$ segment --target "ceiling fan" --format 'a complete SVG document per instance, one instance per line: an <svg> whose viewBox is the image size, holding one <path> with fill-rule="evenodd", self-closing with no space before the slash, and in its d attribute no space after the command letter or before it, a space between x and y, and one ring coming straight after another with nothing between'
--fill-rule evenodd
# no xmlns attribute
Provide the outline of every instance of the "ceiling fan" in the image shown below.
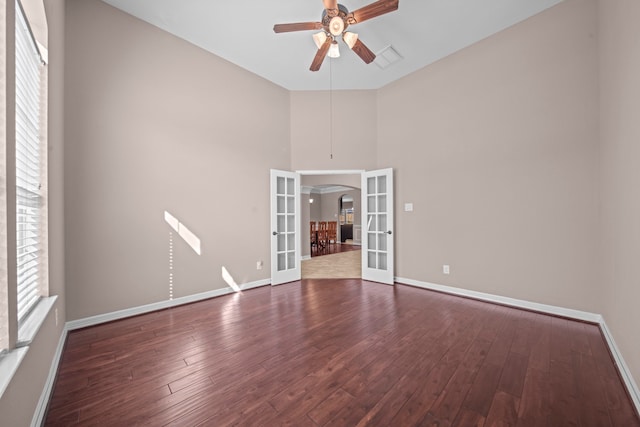
<svg viewBox="0 0 640 427"><path fill-rule="evenodd" d="M339 51L337 39L340 35L344 41L367 65L377 57L358 37L356 33L345 31L350 25L357 24L398 9L399 0L380 0L351 12L336 0L323 0L324 6L321 21L317 22L310 22L279 24L274 25L274 32L276 33L311 30L323 30L313 35L314 41L319 48L310 67L310 71L319 71L325 56L335 57L339 56Z"/></svg>

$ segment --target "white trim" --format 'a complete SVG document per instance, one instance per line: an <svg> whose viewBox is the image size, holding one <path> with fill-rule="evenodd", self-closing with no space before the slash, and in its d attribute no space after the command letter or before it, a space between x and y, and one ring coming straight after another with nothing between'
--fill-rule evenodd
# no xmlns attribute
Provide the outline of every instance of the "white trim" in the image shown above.
<svg viewBox="0 0 640 427"><path fill-rule="evenodd" d="M621 353L618 348L612 335L602 315L598 314L517 299L469 290L399 277L394 278L397 283L469 298L520 308L597 324L600 328L620 374L637 412L640 413L640 391Z"/></svg>
<svg viewBox="0 0 640 427"><path fill-rule="evenodd" d="M94 316L67 322L67 327L69 331L100 324L142 314L190 303L233 293L233 289L229 287L223 288L169 300L162 301L158 302ZM248 283L239 286L241 290L246 290L271 284L270 278Z"/></svg>
<svg viewBox="0 0 640 427"><path fill-rule="evenodd" d="M599 324L602 318L601 315L582 311L517 299L491 294L431 283L419 281L411 279L396 277L395 281L399 283L446 293L480 300L544 313Z"/></svg>
<svg viewBox="0 0 640 427"><path fill-rule="evenodd" d="M49 400L51 395L64 349L68 332L68 324L65 324L59 339L58 345L55 352L45 384L34 413L31 423L31 427L37 427L43 425Z"/></svg>
<svg viewBox="0 0 640 427"><path fill-rule="evenodd" d="M342 192L346 192L356 190L361 190L357 187L352 187L341 185L320 186L316 186L300 185L301 191L300 189L301 194L315 194L320 195L337 193Z"/></svg>
<svg viewBox="0 0 640 427"><path fill-rule="evenodd" d="M356 174L360 174L365 172L365 170L298 170L294 172L301 174L302 175L341 175Z"/></svg>
<svg viewBox="0 0 640 427"><path fill-rule="evenodd" d="M25 323L19 327L18 334L18 341L16 344L16 348L9 351L4 354L0 354L0 397L2 396L8 385L17 371L28 350L30 345L47 317L58 296L52 296L50 297L42 298L37 302L32 311L26 318Z"/></svg>
<svg viewBox="0 0 640 427"><path fill-rule="evenodd" d="M30 347L24 347L20 348L16 348L0 356L0 398L1 398L16 372L28 350Z"/></svg>
<svg viewBox="0 0 640 427"><path fill-rule="evenodd" d="M352 187L342 186L332 186L328 187L321 187L319 190L321 195L328 194L351 191L352 191L359 188Z"/></svg>
<svg viewBox="0 0 640 427"><path fill-rule="evenodd" d="M23 325L20 326L18 332L18 339L15 347L24 347L30 345L37 334L40 328L46 319L58 296L54 295L55 296L45 297L40 299L33 308L32 312L28 314Z"/></svg>
<svg viewBox="0 0 640 427"><path fill-rule="evenodd" d="M640 415L640 391L626 363L623 358L607 325L603 317L600 324L603 335L606 340L611 353L618 367L618 370L633 402L636 408L636 410Z"/></svg>
<svg viewBox="0 0 640 427"><path fill-rule="evenodd" d="M301 261L309 260L311 259L311 255L305 255L301 256Z"/></svg>

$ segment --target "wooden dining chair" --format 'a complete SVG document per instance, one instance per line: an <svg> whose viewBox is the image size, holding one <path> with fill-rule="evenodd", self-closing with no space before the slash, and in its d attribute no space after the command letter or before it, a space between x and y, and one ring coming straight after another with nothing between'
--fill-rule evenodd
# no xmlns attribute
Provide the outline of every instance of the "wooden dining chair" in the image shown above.
<svg viewBox="0 0 640 427"><path fill-rule="evenodd" d="M318 244L317 239L318 235L317 234L317 225L315 221L310 221L310 246L311 254L313 253L314 245L317 253L318 248Z"/></svg>
<svg viewBox="0 0 640 427"><path fill-rule="evenodd" d="M331 245L332 246L337 245L337 221L331 221L327 223L327 245Z"/></svg>
<svg viewBox="0 0 640 427"><path fill-rule="evenodd" d="M326 249L327 245L327 222L325 221L321 221L319 222L318 223L318 232L317 230L318 239L317 237L318 243L318 248L324 250Z"/></svg>

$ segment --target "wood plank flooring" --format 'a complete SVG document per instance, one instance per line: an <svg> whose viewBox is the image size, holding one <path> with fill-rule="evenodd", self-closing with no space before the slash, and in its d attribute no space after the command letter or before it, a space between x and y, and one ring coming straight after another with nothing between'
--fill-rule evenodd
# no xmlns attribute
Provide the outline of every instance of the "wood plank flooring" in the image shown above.
<svg viewBox="0 0 640 427"><path fill-rule="evenodd" d="M622 384L597 326L400 285L394 287L357 280L318 279L256 289L76 331L69 334L46 418L46 425L257 426L289 425L294 426L640 426L639 419Z"/></svg>
<svg viewBox="0 0 640 427"><path fill-rule="evenodd" d="M324 248L313 245L310 250L310 255L312 258L317 257L338 253L353 251L357 250L361 250L361 246L347 243L336 243L332 244L327 244Z"/></svg>

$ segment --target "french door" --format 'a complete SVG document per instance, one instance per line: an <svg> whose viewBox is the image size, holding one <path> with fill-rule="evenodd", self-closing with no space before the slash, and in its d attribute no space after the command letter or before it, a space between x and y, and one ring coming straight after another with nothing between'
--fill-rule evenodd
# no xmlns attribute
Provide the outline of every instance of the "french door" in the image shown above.
<svg viewBox="0 0 640 427"><path fill-rule="evenodd" d="M301 276L300 251L300 183L299 174L293 172L276 170L272 169L270 186L271 202L271 285L276 285L293 281L300 280Z"/></svg>
<svg viewBox="0 0 640 427"><path fill-rule="evenodd" d="M394 245L393 226L394 222L393 213L393 170L389 168L380 170L364 172L361 179L362 213L362 279L390 284L394 284Z"/></svg>
<svg viewBox="0 0 640 427"><path fill-rule="evenodd" d="M362 279L390 284L394 284L393 191L393 169L383 169L375 171L363 172L361 176L362 212ZM270 211L271 223L271 284L276 285L301 279L300 229L300 175L294 172L277 170L271 170L270 189L271 207Z"/></svg>

